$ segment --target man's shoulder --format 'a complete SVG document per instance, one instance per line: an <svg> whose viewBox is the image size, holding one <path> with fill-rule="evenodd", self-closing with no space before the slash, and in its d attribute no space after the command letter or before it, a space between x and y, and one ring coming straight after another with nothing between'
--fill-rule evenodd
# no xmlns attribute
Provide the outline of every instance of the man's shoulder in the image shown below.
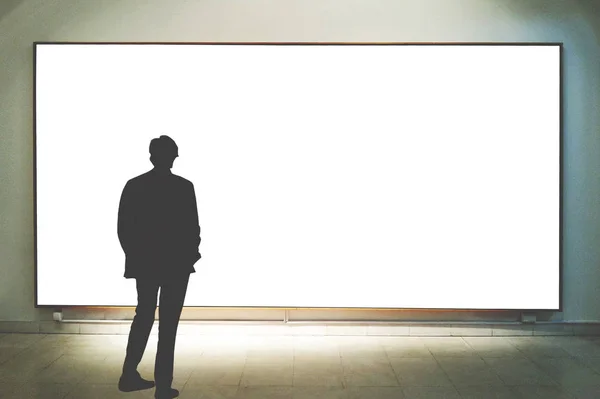
<svg viewBox="0 0 600 399"><path fill-rule="evenodd" d="M128 186L129 185L133 185L141 183L145 181L149 178L149 173L151 172L146 172L142 174L132 178L127 181Z"/></svg>
<svg viewBox="0 0 600 399"><path fill-rule="evenodd" d="M193 187L193 183L189 180L185 178L178 175L173 174L172 176L174 177L177 182L183 185L192 185Z"/></svg>
<svg viewBox="0 0 600 399"><path fill-rule="evenodd" d="M132 186L140 185L144 185L147 183L151 184L151 182L156 178L152 175L152 171L148 171L138 176L132 178L127 181L127 185ZM187 187L192 186L193 188L193 183L189 180L185 178L174 174L170 174L170 180L183 187Z"/></svg>

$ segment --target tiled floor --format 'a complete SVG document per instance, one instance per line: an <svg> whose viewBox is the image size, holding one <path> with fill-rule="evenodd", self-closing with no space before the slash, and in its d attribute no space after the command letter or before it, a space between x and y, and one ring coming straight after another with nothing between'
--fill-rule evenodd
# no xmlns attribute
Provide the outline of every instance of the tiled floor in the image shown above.
<svg viewBox="0 0 600 399"><path fill-rule="evenodd" d="M273 336L178 336L173 387L180 389L182 398L225 399L317 398L322 399L482 398L489 399L512 398L600 398L600 337L431 337ZM117 386L128 336L82 335L0 334L0 398L82 398L153 398L153 390L130 393L119 393ZM152 335L139 370L143 377L152 379L157 337Z"/></svg>

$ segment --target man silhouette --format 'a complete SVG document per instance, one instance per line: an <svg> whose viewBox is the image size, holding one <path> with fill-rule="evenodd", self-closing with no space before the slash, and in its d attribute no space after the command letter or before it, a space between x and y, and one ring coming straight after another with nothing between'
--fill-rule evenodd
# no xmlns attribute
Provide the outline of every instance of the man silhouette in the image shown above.
<svg viewBox="0 0 600 399"><path fill-rule="evenodd" d="M120 201L118 216L118 236L126 257L124 278L136 278L138 304L129 335L125 359L119 384L120 391L128 392L152 388L155 384L142 378L137 369L144 353L154 320L157 304L157 295L160 287L158 343L154 374L156 383L155 398L176 398L179 394L178 390L172 388L175 340L179 321L187 289L190 274L195 272L194 265L201 257L198 249L200 242L200 231L194 185L189 181L170 172L178 152L178 147L170 137L163 135L150 142L150 159L155 168L126 182Z"/></svg>

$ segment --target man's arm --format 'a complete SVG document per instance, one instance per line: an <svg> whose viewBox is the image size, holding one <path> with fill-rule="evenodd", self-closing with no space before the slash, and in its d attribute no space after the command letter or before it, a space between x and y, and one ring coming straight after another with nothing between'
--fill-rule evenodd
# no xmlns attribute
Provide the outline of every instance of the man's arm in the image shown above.
<svg viewBox="0 0 600 399"><path fill-rule="evenodd" d="M190 210L190 214L192 225L192 229L191 234L192 234L194 249L198 249L201 241L199 221L197 203L194 186L191 182L191 205L192 209Z"/></svg>
<svg viewBox="0 0 600 399"><path fill-rule="evenodd" d="M132 233L135 217L134 213L135 208L132 203L132 192L130 182L127 182L123 190L120 201L118 213L118 226L117 231L119 240L122 248L126 255L128 254L131 248Z"/></svg>

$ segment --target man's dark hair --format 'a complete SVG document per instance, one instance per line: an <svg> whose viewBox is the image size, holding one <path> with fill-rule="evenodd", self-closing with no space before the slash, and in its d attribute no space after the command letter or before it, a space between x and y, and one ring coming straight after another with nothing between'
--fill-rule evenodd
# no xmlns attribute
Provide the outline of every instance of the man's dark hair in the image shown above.
<svg viewBox="0 0 600 399"><path fill-rule="evenodd" d="M162 135L158 138L152 139L150 144L149 151L152 156L159 158L170 157L170 156L177 157L178 155L178 147L173 139L166 135Z"/></svg>

